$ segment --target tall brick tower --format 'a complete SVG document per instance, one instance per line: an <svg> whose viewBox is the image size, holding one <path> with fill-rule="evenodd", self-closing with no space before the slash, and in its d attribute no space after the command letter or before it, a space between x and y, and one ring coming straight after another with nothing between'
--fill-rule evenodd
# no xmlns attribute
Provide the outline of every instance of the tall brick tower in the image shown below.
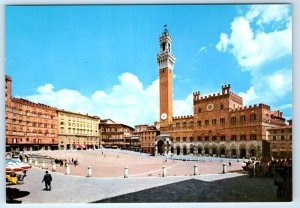
<svg viewBox="0 0 300 208"><path fill-rule="evenodd" d="M160 121L161 125L167 124L171 122L172 122L173 112L173 69L175 61L175 57L172 53L172 39L165 25L164 30L161 36L160 37L160 51L157 56L157 60L159 68L159 74L160 86L159 84L160 90Z"/></svg>

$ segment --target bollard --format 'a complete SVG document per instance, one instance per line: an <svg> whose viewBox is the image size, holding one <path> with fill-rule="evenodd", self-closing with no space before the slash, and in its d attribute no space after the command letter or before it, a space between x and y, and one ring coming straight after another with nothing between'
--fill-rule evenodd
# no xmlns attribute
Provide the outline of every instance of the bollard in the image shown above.
<svg viewBox="0 0 300 208"><path fill-rule="evenodd" d="M196 165L194 165L194 175L198 175L198 166Z"/></svg>
<svg viewBox="0 0 300 208"><path fill-rule="evenodd" d="M166 177L166 173L167 175L166 170L166 166L163 166L162 168L163 172L162 177Z"/></svg>
<svg viewBox="0 0 300 208"><path fill-rule="evenodd" d="M56 166L55 162L52 162L52 172L56 172Z"/></svg>
<svg viewBox="0 0 300 208"><path fill-rule="evenodd" d="M213 162L213 158L211 158L211 162Z"/></svg>
<svg viewBox="0 0 300 208"><path fill-rule="evenodd" d="M128 178L128 167L125 167L124 170L124 178Z"/></svg>
<svg viewBox="0 0 300 208"><path fill-rule="evenodd" d="M223 173L224 175L227 171L227 168L225 163L223 163Z"/></svg>
<svg viewBox="0 0 300 208"><path fill-rule="evenodd" d="M38 167L38 160L35 160L35 166Z"/></svg>
<svg viewBox="0 0 300 208"><path fill-rule="evenodd" d="M32 165L32 159L29 159L29 164Z"/></svg>
<svg viewBox="0 0 300 208"><path fill-rule="evenodd" d="M45 169L45 162L43 160L42 165L42 169Z"/></svg>
<svg viewBox="0 0 300 208"><path fill-rule="evenodd" d="M88 166L88 173L87 177L91 177L92 175L92 170L91 166Z"/></svg>
<svg viewBox="0 0 300 208"><path fill-rule="evenodd" d="M70 173L70 167L67 163L66 168L66 173L64 174L69 175Z"/></svg>

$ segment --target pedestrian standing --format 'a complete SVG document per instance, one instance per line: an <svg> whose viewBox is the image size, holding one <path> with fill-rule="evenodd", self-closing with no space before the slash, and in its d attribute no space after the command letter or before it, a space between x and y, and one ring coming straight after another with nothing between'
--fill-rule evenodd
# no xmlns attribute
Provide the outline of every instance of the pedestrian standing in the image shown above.
<svg viewBox="0 0 300 208"><path fill-rule="evenodd" d="M52 178L51 174L48 173L48 171L45 171L45 174L43 179L42 182L45 182L45 190L47 190L51 191L51 184Z"/></svg>

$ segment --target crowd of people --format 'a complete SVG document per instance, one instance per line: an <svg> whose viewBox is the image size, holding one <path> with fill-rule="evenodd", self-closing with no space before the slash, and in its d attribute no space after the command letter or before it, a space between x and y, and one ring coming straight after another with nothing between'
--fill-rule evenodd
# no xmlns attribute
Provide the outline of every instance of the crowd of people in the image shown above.
<svg viewBox="0 0 300 208"><path fill-rule="evenodd" d="M55 159L54 161L55 163L60 165L61 167L65 166L66 167L67 165L71 165L73 164L75 168L79 163L78 164L78 160L76 157L76 159L72 158L67 159L69 160L65 159Z"/></svg>
<svg viewBox="0 0 300 208"><path fill-rule="evenodd" d="M250 160L245 163L244 163L243 167L244 171L248 171L249 177L269 177L274 179L274 183L277 187L277 196L280 197L284 197L291 200L292 198L292 162L291 158L279 159L263 158L259 161L252 161Z"/></svg>

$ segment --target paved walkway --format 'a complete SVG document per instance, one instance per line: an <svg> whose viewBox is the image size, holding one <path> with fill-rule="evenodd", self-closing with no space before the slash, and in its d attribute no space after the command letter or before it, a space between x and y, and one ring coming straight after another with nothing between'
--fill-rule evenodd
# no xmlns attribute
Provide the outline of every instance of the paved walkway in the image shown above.
<svg viewBox="0 0 300 208"><path fill-rule="evenodd" d="M236 201L241 202L259 202L266 201L271 202L282 201L284 200L276 197L276 187L273 183L273 179L267 178L250 178L245 175L237 173L217 174L194 176L147 177L119 178L100 178L77 176L67 176L57 172L51 173L53 179L51 191L44 191L44 183L41 182L44 174L44 170L34 167L28 171L24 184L16 185L11 187L19 189L19 198L15 199L14 203L70 203L111 202L206 202L219 202L223 201L232 202Z"/></svg>

